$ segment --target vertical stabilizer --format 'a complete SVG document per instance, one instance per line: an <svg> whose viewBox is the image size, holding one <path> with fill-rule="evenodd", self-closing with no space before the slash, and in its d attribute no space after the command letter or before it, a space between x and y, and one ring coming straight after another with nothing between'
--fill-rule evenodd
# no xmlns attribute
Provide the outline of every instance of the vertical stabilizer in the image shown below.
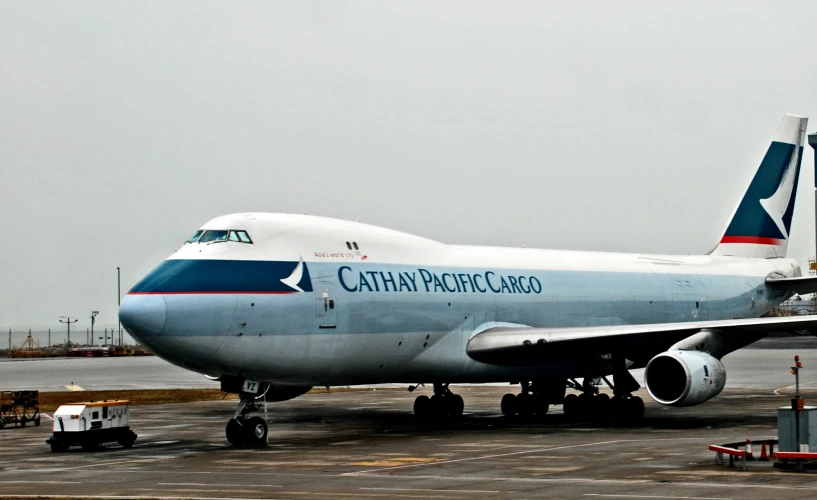
<svg viewBox="0 0 817 500"><path fill-rule="evenodd" d="M785 257L791 226L808 118L789 114L784 117L756 173L742 199L736 208L726 230L713 254L745 257L764 258Z"/></svg>

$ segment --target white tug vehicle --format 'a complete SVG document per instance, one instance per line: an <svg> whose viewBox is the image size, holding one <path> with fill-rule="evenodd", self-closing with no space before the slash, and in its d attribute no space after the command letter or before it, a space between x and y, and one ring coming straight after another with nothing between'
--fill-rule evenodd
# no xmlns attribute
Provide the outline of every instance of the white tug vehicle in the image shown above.
<svg viewBox="0 0 817 500"><path fill-rule="evenodd" d="M63 452L73 445L79 445L86 450L96 450L102 443L117 442L125 448L131 448L138 436L129 428L129 401L125 400L102 401L74 403L60 406L54 414L54 426L53 433L46 443L50 445L53 452Z"/></svg>

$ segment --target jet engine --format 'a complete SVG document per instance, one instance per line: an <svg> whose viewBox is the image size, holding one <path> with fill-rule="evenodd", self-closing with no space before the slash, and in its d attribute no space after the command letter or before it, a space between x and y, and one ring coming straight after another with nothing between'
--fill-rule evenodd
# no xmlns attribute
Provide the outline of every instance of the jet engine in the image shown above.
<svg viewBox="0 0 817 500"><path fill-rule="evenodd" d="M720 393L724 387L726 380L726 371L721 361L707 353L698 351L671 350L657 355L647 364L644 375L645 384L651 397L661 404L675 406L692 406L705 402Z"/></svg>

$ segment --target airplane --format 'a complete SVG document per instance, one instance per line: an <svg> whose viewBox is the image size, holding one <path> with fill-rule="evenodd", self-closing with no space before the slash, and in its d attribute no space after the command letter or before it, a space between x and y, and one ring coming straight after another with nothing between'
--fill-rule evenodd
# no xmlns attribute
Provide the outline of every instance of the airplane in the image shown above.
<svg viewBox="0 0 817 500"><path fill-rule="evenodd" d="M786 114L717 245L707 255L685 256L450 245L402 232L356 222L314 216L272 213L240 213L218 217L204 224L189 240L130 290L119 309L121 323L130 334L167 361L220 381L222 390L241 395L238 408L226 427L226 439L235 446L266 444L268 435L267 420L257 415L267 403L295 398L315 386L346 386L389 383L432 386L433 396L418 395L412 408L417 417L429 422L461 418L465 404L449 384L512 383L521 391L503 395L498 407L506 417L544 415L551 405L561 404L566 418L612 417L625 422L637 422L644 414L644 402L632 393L641 387L629 370L643 368L645 389L657 403L673 406L699 405L722 392L727 376L720 358L773 332L811 331L817 324L817 317L760 317L794 294L817 292L817 277L803 277L797 261L786 257L808 118ZM598 390L602 381L612 388L613 398Z"/></svg>

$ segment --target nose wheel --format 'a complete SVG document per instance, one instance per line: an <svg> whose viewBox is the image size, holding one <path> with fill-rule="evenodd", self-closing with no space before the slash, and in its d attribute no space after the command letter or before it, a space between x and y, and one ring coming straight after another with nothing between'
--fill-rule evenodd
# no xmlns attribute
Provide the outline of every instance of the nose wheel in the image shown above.
<svg viewBox="0 0 817 500"><path fill-rule="evenodd" d="M244 393L240 393L240 401L234 417L228 421L225 431L226 437L229 443L237 447L247 446L258 447L267 446L268 428L266 413L265 391L259 396L251 395ZM263 411L264 416L250 416L250 413Z"/></svg>

